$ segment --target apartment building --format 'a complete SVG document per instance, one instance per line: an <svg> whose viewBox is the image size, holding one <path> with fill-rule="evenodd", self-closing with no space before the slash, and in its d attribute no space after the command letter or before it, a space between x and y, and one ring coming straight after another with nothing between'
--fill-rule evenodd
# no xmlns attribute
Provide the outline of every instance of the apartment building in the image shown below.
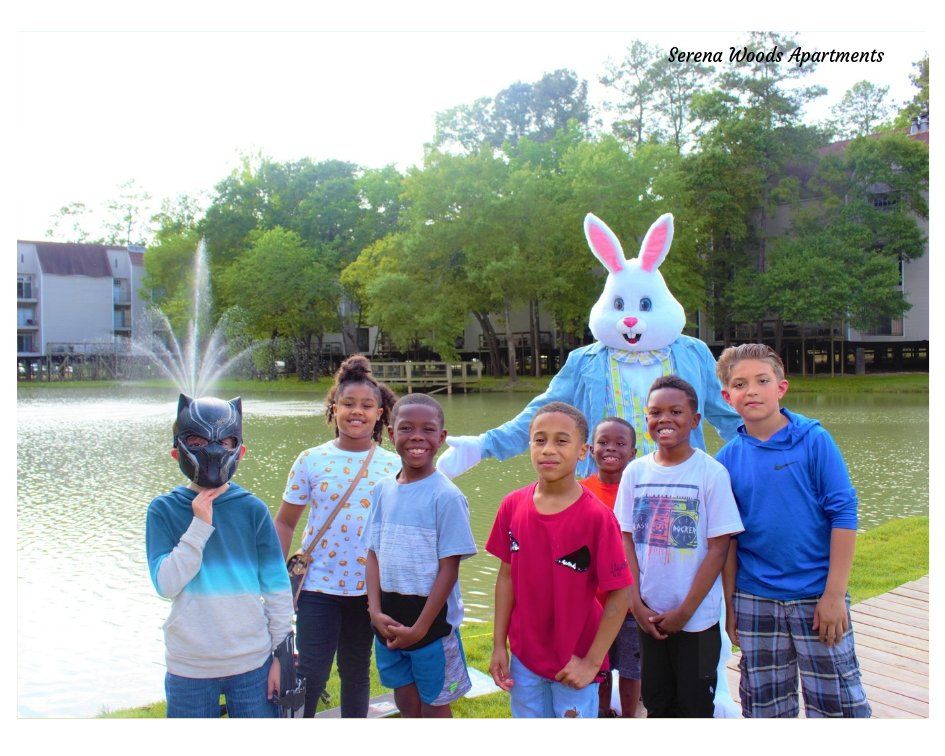
<svg viewBox="0 0 945 756"><path fill-rule="evenodd" d="M130 341L143 306L139 292L144 272L143 262L144 248L101 245L27 241L17 241L17 363L27 367L42 358L130 351Z"/></svg>

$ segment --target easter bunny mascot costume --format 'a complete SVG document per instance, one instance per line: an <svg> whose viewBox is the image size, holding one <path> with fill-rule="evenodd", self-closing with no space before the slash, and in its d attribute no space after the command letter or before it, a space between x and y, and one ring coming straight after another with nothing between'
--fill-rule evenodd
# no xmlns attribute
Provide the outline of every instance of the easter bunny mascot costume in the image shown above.
<svg viewBox="0 0 945 756"><path fill-rule="evenodd" d="M697 390L699 414L717 429L724 441L734 436L741 419L723 400L713 357L705 342L682 334L685 323L684 308L672 295L658 269L669 252L673 236L673 215L664 213L647 231L638 257L627 260L616 236L601 220L588 213L584 223L585 236L592 251L608 272L602 295L590 312L589 329L597 341L572 351L546 391L532 400L515 418L480 435L447 437L449 448L436 465L444 474L455 478L488 456L502 461L527 450L530 419L540 407L552 401L565 401L581 410L592 427L604 417L616 415L630 422L636 431L638 456L656 450L656 443L646 431L645 402L649 386L659 376L675 374L689 382ZM722 615L723 640L716 695L716 716L738 716L738 710L729 694L724 665L730 653ZM583 478L596 470L591 454L586 457L576 470ZM702 423L692 431L690 442L695 447L705 450Z"/></svg>

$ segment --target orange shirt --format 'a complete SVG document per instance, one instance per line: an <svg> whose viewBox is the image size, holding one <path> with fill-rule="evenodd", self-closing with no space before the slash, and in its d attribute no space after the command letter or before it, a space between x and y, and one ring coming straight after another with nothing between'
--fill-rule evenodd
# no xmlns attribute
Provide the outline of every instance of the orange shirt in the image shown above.
<svg viewBox="0 0 945 756"><path fill-rule="evenodd" d="M605 483L600 481L596 473L581 481L581 483L597 497L602 502L612 510L614 509L619 483Z"/></svg>
<svg viewBox="0 0 945 756"><path fill-rule="evenodd" d="M619 483L605 483L599 480L598 475L595 473L579 482L610 509L614 510ZM597 599L602 605L606 602L607 592L599 591L597 594Z"/></svg>

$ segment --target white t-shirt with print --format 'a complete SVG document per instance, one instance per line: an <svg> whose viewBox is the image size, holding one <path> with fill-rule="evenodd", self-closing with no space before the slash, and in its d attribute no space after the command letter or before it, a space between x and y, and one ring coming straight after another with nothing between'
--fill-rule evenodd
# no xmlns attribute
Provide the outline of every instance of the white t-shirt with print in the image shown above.
<svg viewBox="0 0 945 756"><path fill-rule="evenodd" d="M312 552L312 562L302 589L337 595L366 595L366 550L362 545L361 535L370 510L373 488L380 479L395 474L400 469L401 461L397 455L378 446L370 463L367 477L360 480L343 508ZM333 440L304 451L298 456L289 473L283 500L291 504L309 507L301 548L305 549L331 513L359 470L368 452L352 452L339 449Z"/></svg>
<svg viewBox="0 0 945 756"><path fill-rule="evenodd" d="M744 531L732 491L728 472L720 463L701 450L695 449L693 455L683 463L673 466L663 466L656 463L652 454L633 460L624 471L616 498L615 511L622 531L632 533L640 574L640 594L647 606L658 613L674 609L682 603L689 591L696 573L708 551L707 539ZM707 629L719 621L723 591L720 575L684 628L688 632L698 632Z"/></svg>

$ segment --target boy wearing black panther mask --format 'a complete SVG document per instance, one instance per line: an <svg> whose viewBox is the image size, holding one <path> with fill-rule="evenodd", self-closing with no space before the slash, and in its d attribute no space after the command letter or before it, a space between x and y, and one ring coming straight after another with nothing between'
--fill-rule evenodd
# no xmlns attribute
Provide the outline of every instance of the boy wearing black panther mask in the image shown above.
<svg viewBox="0 0 945 756"><path fill-rule="evenodd" d="M227 402L210 397L195 399L180 395L171 454L191 482L151 501L147 514L146 541L149 570L158 594L172 601L171 613L164 627L167 672L165 682L168 717L219 717L219 696L224 695L230 717L274 717L277 711L270 699L279 692L280 664L272 654L290 632L292 605L290 586L277 536L266 504L230 480L243 454L241 399Z"/></svg>

